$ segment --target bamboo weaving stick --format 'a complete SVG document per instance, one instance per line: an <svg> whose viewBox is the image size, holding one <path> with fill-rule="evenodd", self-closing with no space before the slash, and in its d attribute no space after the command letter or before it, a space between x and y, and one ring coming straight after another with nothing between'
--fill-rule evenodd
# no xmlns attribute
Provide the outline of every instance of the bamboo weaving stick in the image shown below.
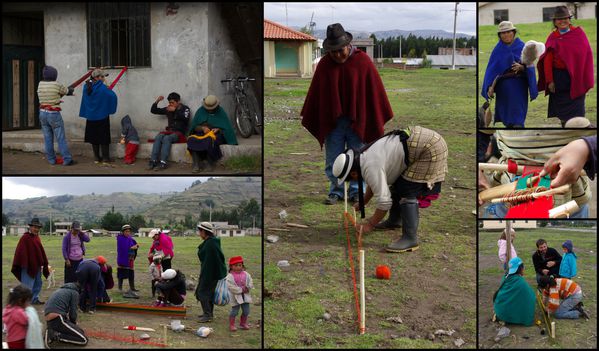
<svg viewBox="0 0 599 351"><path fill-rule="evenodd" d="M360 305L360 335L365 334L365 293L364 270L364 266L365 266L364 262L365 252L364 250L360 250L359 254L360 260L360 300L361 298Z"/></svg>
<svg viewBox="0 0 599 351"><path fill-rule="evenodd" d="M526 195L517 195L506 197L492 199L491 202L492 203L510 202L516 200L523 197L529 200L544 196L549 196L555 194L562 194L566 192L570 189L570 185L562 185L560 187L541 192L533 193Z"/></svg>

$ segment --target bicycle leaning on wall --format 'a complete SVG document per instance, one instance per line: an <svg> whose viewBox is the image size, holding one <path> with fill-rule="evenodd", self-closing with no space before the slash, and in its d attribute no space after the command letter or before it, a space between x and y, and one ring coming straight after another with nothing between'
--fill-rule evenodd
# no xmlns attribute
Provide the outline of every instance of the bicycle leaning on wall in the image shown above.
<svg viewBox="0 0 599 351"><path fill-rule="evenodd" d="M234 82L234 93L236 102L235 115L235 126L241 136L248 139L254 133L259 134L261 133L262 125L262 117L259 108L255 102L254 98L246 93L247 82L256 80L254 78L244 77L240 77L236 78L228 78L220 81L223 83L228 82L226 83Z"/></svg>

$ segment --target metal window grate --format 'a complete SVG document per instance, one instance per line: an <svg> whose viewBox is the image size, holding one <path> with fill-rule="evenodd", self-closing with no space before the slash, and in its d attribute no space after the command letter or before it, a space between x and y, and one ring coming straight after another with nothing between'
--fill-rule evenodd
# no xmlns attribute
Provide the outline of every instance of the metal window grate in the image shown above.
<svg viewBox="0 0 599 351"><path fill-rule="evenodd" d="M123 66L136 67L151 67L150 22L150 3L95 3L89 2L87 6L88 67L119 67Z"/></svg>

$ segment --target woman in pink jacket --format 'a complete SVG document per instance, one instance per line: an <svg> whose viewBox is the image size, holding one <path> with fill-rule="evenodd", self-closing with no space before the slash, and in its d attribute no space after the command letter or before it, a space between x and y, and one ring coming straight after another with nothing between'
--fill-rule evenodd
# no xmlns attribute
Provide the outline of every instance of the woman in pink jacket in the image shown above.
<svg viewBox="0 0 599 351"><path fill-rule="evenodd" d="M164 271L171 268L171 261L174 256L174 246L171 237L163 233L158 229L154 229L150 231L149 236L153 238L153 242L148 254L148 258L151 264L153 259L154 255L161 252L163 256L162 261L162 267Z"/></svg>

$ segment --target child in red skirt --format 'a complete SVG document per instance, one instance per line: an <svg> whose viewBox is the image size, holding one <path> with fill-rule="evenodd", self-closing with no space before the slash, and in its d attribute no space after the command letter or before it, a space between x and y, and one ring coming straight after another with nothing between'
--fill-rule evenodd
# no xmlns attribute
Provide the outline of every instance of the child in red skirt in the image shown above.
<svg viewBox="0 0 599 351"><path fill-rule="evenodd" d="M122 118L121 123L122 128L120 144L125 144L125 153L124 162L131 165L135 163L136 157L139 147L140 140L137 132L135 128L132 124L130 116L128 115Z"/></svg>

